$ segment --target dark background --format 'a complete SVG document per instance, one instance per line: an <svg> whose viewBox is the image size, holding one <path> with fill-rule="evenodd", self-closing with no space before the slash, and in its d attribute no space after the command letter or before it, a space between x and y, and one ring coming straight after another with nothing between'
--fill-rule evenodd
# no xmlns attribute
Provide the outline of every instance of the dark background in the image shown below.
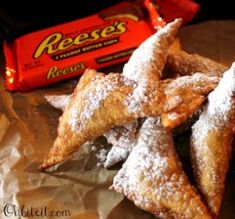
<svg viewBox="0 0 235 219"><path fill-rule="evenodd" d="M12 39L16 37L25 33L33 31L50 26L72 20L89 15L101 9L122 1L120 0L87 0L67 1L63 0L51 1L22 1L9 1L0 0L0 31L1 37L7 37L8 39ZM213 0L194 0L201 5L201 10L195 18L191 23L195 23L213 19L235 19L235 10L232 3L234 1L225 0L221 1Z"/></svg>

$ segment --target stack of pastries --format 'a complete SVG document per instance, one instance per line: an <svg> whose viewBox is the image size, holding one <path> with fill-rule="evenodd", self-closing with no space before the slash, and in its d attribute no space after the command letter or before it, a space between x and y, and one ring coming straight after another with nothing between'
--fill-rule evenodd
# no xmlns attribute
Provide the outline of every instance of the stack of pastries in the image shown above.
<svg viewBox="0 0 235 219"><path fill-rule="evenodd" d="M111 190L121 193L134 202L136 206L161 218L178 218L193 219L215 218L219 215L225 180L231 155L231 147L234 133L235 113L235 63L229 68L207 58L194 54L189 54L183 51L171 52L169 48L175 39L178 30L181 24L181 19L176 19L150 37L139 46L125 65L122 74L118 73L103 74L91 69L86 70L74 91L71 95L55 96L47 96L48 101L64 112L59 121L57 138L40 168L44 170L67 159L85 143L99 136L104 135L112 146L107 156L105 167L110 167L120 161L125 162L114 178ZM192 126L192 132L190 150L191 161L197 187L191 185L184 171L174 146L172 131L189 121L196 114L200 114L199 118Z"/></svg>

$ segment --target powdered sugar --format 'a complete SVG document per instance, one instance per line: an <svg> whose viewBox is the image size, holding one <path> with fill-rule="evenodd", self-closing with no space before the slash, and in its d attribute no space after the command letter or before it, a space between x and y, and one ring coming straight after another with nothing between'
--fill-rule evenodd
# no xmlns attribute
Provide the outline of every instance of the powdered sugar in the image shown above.
<svg viewBox="0 0 235 219"><path fill-rule="evenodd" d="M126 147L113 146L109 152L108 152L104 165L105 168L109 168L118 163L122 161L126 160L130 153L132 149L132 147L128 145L126 145Z"/></svg>
<svg viewBox="0 0 235 219"><path fill-rule="evenodd" d="M121 127L116 127L115 129L111 129L109 132L104 134L104 135L107 139L108 143L109 143L116 146L124 148L128 145L131 147L131 145L135 143L137 131L138 131L138 122L137 120L133 122Z"/></svg>
<svg viewBox="0 0 235 219"><path fill-rule="evenodd" d="M135 50L128 62L124 67L123 71L123 75L128 78L137 82L138 82L138 85L131 96L127 98L126 103L130 112L137 112L141 114L142 104L147 102L150 91L149 87L153 85L157 89L158 82L162 75L162 71L166 60L166 56L169 45L173 42L177 29L181 22L178 19L173 22L168 24L146 40Z"/></svg>
<svg viewBox="0 0 235 219"><path fill-rule="evenodd" d="M170 208L177 205L180 200L181 204L180 209L174 208L174 215L179 216L185 215L188 218L194 218L194 216L203 215L203 210L195 199L196 195L190 185L182 169L180 162L178 161L171 136L160 124L160 120L152 118L147 118L140 130L140 135L137 146L133 148L132 152L124 164L122 168L114 178L113 186L111 188L126 195L130 199L139 207L151 212L154 209L153 213L165 211L165 208Z"/></svg>
<svg viewBox="0 0 235 219"><path fill-rule="evenodd" d="M196 73L190 76L186 76L180 77L172 81L167 86L165 90L167 91L171 91L178 87L179 88L181 89L189 87L194 86L193 88L194 92L200 91L202 88L207 86L208 85L208 81L216 83L218 82L218 77L207 76L207 75L200 73Z"/></svg>
<svg viewBox="0 0 235 219"><path fill-rule="evenodd" d="M209 114L215 116L223 117L223 120L227 120L228 111L231 110L232 105L234 101L235 91L235 64L234 62L230 69L225 72L217 88L210 94L209 93L208 101L209 99L208 112Z"/></svg>
<svg viewBox="0 0 235 219"><path fill-rule="evenodd" d="M98 151L100 152L96 154L96 156L99 162L105 163L103 162L105 162L108 151L109 150L103 148Z"/></svg>
<svg viewBox="0 0 235 219"><path fill-rule="evenodd" d="M213 92L210 93L208 99L208 104L203 111L199 119L193 127L193 141L202 141L205 137L210 130L215 130L219 127L223 127L224 125L229 123L228 121L231 115L230 111L234 108L235 83L235 62L230 69L224 73L223 77L220 81L218 85ZM202 144L199 142L194 145Z"/></svg>
<svg viewBox="0 0 235 219"><path fill-rule="evenodd" d="M135 188L138 192L138 186L142 185L140 184L141 174L146 174L147 179L151 179L153 172L153 170L156 174L163 170L166 165L166 161L160 158L159 154L155 154L155 147L156 141L159 141L159 146L164 148L166 141L165 134L161 133L158 127L154 126L155 130L153 129L153 125L154 119L148 118L144 123L139 132L140 138L136 147L134 147L132 152L125 163L122 168L114 179L113 185L118 187L121 186L124 190L130 188L131 190ZM123 174L128 174L126 179L123 178ZM164 178L165 177L164 174L159 174ZM154 170L150 168L155 166ZM159 171L155 172L158 168L159 166ZM124 194L129 192L128 191L124 192Z"/></svg>
<svg viewBox="0 0 235 219"><path fill-rule="evenodd" d="M155 71L157 76L161 77L161 69L157 69L156 64L156 60L153 60L153 57L156 57L156 53L158 50L160 46L158 38L159 38L159 32L158 32L150 37L139 46L139 48L135 50L128 62L124 67L123 70L123 75L126 77L138 82L141 80L143 81L141 82L145 82L149 80L148 75L146 72L153 71Z"/></svg>
<svg viewBox="0 0 235 219"><path fill-rule="evenodd" d="M96 152L97 151L97 147L94 145L92 145L91 150L91 151Z"/></svg>
<svg viewBox="0 0 235 219"><path fill-rule="evenodd" d="M150 91L144 86L141 85L141 84L136 87L138 88L135 88L133 93L132 95L127 97L125 101L125 104L128 108L129 112L134 113L136 113L140 115L140 117L144 117L143 106L144 105L149 101L149 95L151 91ZM157 88L156 89L157 91Z"/></svg>
<svg viewBox="0 0 235 219"><path fill-rule="evenodd" d="M113 145L107 156L106 162L105 163L105 167L108 168L121 161L122 161L126 160L130 153L132 149L136 144L137 135L138 129L138 120L134 121L134 122L121 127L116 127L116 128L109 131L108 133L104 134L104 135L107 139L108 142Z"/></svg>
<svg viewBox="0 0 235 219"><path fill-rule="evenodd" d="M218 214L220 205L214 203L219 203L221 200L224 187L225 178L231 153L232 136L234 132L233 128L234 124L235 106L235 64L234 62L229 70L225 72L221 80L215 90L209 94L207 105L199 119L192 128L191 145L191 153L195 176L200 190L213 214Z"/></svg>
<svg viewBox="0 0 235 219"><path fill-rule="evenodd" d="M173 109L181 103L183 102L183 101L182 97L181 97L177 95L170 95L168 94L169 97L167 103L166 101L165 107L168 111ZM167 91L164 93L168 93Z"/></svg>
<svg viewBox="0 0 235 219"><path fill-rule="evenodd" d="M124 76L133 80L137 82L145 83L152 79L153 75L147 73L154 71L155 73L155 78L161 78L165 60L166 58L166 51L168 47L172 42L178 26L180 25L180 20L176 20L173 22L168 24L163 28L159 30L154 34L144 41L134 52L126 65L124 66L123 73ZM163 44L165 47L161 48Z"/></svg>
<svg viewBox="0 0 235 219"><path fill-rule="evenodd" d="M99 108L101 104L102 101L114 90L119 86L120 82L117 77L112 77L111 80L105 80L101 81L100 86L98 85L96 86L95 93L95 99L92 93L89 94L84 97L91 104L87 105L86 104L86 108L81 114L81 118L85 118L83 119L85 120L91 117L95 110Z"/></svg>
<svg viewBox="0 0 235 219"><path fill-rule="evenodd" d="M178 119L179 115L180 114L173 112L174 113L169 113L167 114L168 116L169 121L170 120L174 120Z"/></svg>
<svg viewBox="0 0 235 219"><path fill-rule="evenodd" d="M140 137L137 145L133 150L123 167L125 171L132 170L128 172L128 180L126 181L122 181L122 183L127 183L134 188L139 180L139 176L138 175L143 171L143 172L144 174L148 174L150 178L151 178L150 169L154 165L155 165L161 169L165 166L166 168L166 163L163 158L161 160L159 154L155 153L155 147L156 141L158 141L160 147L164 148L167 139L165 133L161 133L159 127L153 126L154 119L150 118L146 120L141 128L139 133ZM119 182L118 175L114 178L114 185L118 180ZM147 170L149 171L144 171L143 170ZM161 152L159 149L159 153ZM159 121L156 122L159 123ZM149 173L144 173L147 172Z"/></svg>
<svg viewBox="0 0 235 219"><path fill-rule="evenodd" d="M79 114L78 110L74 107L70 110L70 118L68 122L68 124L72 127L70 128L74 131L78 131L78 127L76 126L78 126L78 122L77 118Z"/></svg>
<svg viewBox="0 0 235 219"><path fill-rule="evenodd" d="M75 107L72 108L70 112L70 118L68 121L68 123L73 131L76 132L80 131L86 124L87 121L91 118L94 113L101 105L105 99L108 95L122 84L124 83L123 78L120 74L114 74L110 73L110 74L103 78L99 80L96 80L91 82L89 87L85 90L80 92L80 95L84 96L83 97L83 105L77 107L85 107L81 110L79 110Z"/></svg>
<svg viewBox="0 0 235 219"><path fill-rule="evenodd" d="M72 95L46 95L45 97L48 102L54 107L63 111L64 111L65 107L69 104L70 96Z"/></svg>

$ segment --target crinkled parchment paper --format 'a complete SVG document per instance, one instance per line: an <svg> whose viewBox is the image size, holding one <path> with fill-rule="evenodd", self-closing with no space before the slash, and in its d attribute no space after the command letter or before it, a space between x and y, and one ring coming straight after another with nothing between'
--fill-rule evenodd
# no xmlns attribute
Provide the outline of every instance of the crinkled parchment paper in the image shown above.
<svg viewBox="0 0 235 219"><path fill-rule="evenodd" d="M44 157L51 146L56 136L56 129L61 112L55 109L48 104L43 96L46 94L62 94L71 92L78 81L74 79L53 86L26 93L10 93L0 86L0 218L66 218L93 219L97 218L108 219L146 219L154 217L137 208L130 202L118 194L108 191L108 189L117 170L106 170L101 166L97 165L99 161L96 156L100 149L108 147L104 140L100 138L95 143L97 150L93 151L91 145L87 144L76 154L69 160L56 167L49 173L38 172L37 168L42 162ZM183 27L179 34L178 46L189 52L196 52L200 54L216 60L228 65L235 59L235 21L211 21L204 23ZM221 219L231 219L235 214L235 170L235 158L231 162L226 184L226 188L221 215ZM2 75L0 78L0 85L4 84ZM1 64L1 74L4 68Z"/></svg>

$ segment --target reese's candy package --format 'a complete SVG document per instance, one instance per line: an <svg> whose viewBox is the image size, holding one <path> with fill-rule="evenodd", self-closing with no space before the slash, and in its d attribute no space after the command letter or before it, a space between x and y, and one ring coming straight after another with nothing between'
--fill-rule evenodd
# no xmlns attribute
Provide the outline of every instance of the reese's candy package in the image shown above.
<svg viewBox="0 0 235 219"><path fill-rule="evenodd" d="M87 67L98 69L127 60L138 45L164 24L153 5L148 0L144 0L141 5L130 2L124 2L120 3L91 16L42 30L19 37L12 43L4 42L4 51L6 59L6 86L10 91L19 90L23 91L50 84L82 74Z"/></svg>
<svg viewBox="0 0 235 219"><path fill-rule="evenodd" d="M162 1L158 0L139 0L137 1L125 1L101 11L94 15L66 23L25 35L15 39L13 43L4 42L4 50L6 61L6 86L9 90L13 91L17 90L24 91L47 85L82 74L86 68L91 68L98 69L122 62L127 61L131 54L139 45L143 41L158 29L164 25L164 21L168 22L177 17L183 18L184 23L190 21L195 15L199 9L199 5L190 0L166 0Z"/></svg>

